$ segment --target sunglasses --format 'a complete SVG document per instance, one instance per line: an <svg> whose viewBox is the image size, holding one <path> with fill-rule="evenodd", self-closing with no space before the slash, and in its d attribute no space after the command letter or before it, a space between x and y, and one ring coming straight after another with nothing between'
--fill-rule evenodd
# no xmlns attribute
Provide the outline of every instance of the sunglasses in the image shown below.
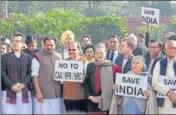
<svg viewBox="0 0 176 115"><path fill-rule="evenodd" d="M68 49L68 51L76 51L76 49Z"/></svg>

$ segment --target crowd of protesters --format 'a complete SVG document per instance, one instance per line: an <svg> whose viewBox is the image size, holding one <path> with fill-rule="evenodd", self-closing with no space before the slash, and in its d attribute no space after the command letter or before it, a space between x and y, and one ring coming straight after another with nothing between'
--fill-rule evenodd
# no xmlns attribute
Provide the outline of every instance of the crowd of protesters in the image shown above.
<svg viewBox="0 0 176 115"><path fill-rule="evenodd" d="M69 30L61 34L60 41L62 45L60 51L56 51L56 37L47 35L38 39L41 39L40 43L37 42L37 38L32 35L24 36L21 34L15 34L10 40L4 37L1 37L1 93L1 114L59 114L68 113L72 114L75 112L79 113L98 114L172 114L176 114L176 94L170 90L170 88L160 83L159 80L160 75L172 77L176 77L176 34L173 32L168 32L163 34L164 40L162 44L156 40L158 38L150 38L150 32L147 27L146 33L132 34L125 38L119 38L118 35L111 35L108 39L100 41L99 43L94 46L91 41L93 38L89 35L83 35L80 39L80 43L75 41L75 36L73 32ZM123 96L115 95L114 91L118 88L118 84L115 84L115 76L119 73L125 74L146 75L152 75L152 81L149 81L147 88L144 92L146 99L142 99L134 97ZM54 75L55 63L56 60L61 60L84 61L84 74L81 84L80 82L58 81L53 80ZM158 98L156 95L157 92L166 96L166 98ZM41 48L36 47L41 44Z"/></svg>

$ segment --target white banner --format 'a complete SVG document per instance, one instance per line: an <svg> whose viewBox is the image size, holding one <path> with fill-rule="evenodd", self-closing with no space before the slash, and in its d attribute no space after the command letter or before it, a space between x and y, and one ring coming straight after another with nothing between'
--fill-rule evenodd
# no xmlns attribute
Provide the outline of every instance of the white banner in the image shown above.
<svg viewBox="0 0 176 115"><path fill-rule="evenodd" d="M59 81L63 81L78 82L82 82L83 72L83 61L77 61L61 60L56 60L55 63L55 75L54 80Z"/></svg>
<svg viewBox="0 0 176 115"><path fill-rule="evenodd" d="M120 85L119 86L117 90L115 92L116 95L125 96L135 97L140 98L147 98L144 95L144 90L148 89L147 88L148 76L142 76L130 74L121 74L117 73L116 76L116 84Z"/></svg>
<svg viewBox="0 0 176 115"><path fill-rule="evenodd" d="M142 7L141 14L141 20L143 24L148 24L152 26L159 26L159 16L160 10L158 9L150 8Z"/></svg>
<svg viewBox="0 0 176 115"><path fill-rule="evenodd" d="M159 76L159 81L160 83L165 85L165 86L170 88L172 92L176 93L176 77L163 76ZM157 97L162 98L166 98L166 96L161 94L157 93Z"/></svg>

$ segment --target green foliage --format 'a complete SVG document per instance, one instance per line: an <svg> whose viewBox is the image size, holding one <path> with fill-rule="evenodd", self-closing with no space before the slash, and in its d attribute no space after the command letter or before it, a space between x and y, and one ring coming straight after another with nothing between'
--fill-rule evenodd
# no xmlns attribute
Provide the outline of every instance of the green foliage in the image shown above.
<svg viewBox="0 0 176 115"><path fill-rule="evenodd" d="M103 40L103 39L107 39L109 36L113 35L117 35L121 37L123 37L127 36L127 29L125 25L124 24L123 19L119 18L121 17L111 16L106 16L108 17L104 16L106 17L101 17L87 18L87 25L85 27L88 29L85 29L84 34L89 34L91 35L93 39L92 38L93 43L97 43Z"/></svg>
<svg viewBox="0 0 176 115"><path fill-rule="evenodd" d="M173 18L171 22L172 23L169 23L167 27L167 31L171 31L176 33L176 18Z"/></svg>
<svg viewBox="0 0 176 115"><path fill-rule="evenodd" d="M100 9L93 9L87 8L84 13L85 16L88 17L99 17L107 15L106 14L106 12Z"/></svg>
<svg viewBox="0 0 176 115"><path fill-rule="evenodd" d="M171 1L152 1L151 7L154 8L160 9L160 16L163 17L168 17L174 14L173 10L175 9L172 7Z"/></svg>
<svg viewBox="0 0 176 115"><path fill-rule="evenodd" d="M1 28L0 29L0 33L5 36L11 38L12 34L15 33L19 32L24 34L25 35L29 34L33 34L39 37L43 35L52 35L56 36L59 40L61 35L64 31L69 30L73 31L75 35L77 40L84 34L90 34L94 39L93 38L93 43L95 44L99 42L103 39L109 37L110 35L117 34L122 37L127 35L127 29L122 18L115 16L95 17L86 18L86 17L78 13L77 13L73 10L66 11L58 9L54 9L46 12L37 12L35 16L31 17L25 14L12 14L9 20L5 20L0 24Z"/></svg>
<svg viewBox="0 0 176 115"><path fill-rule="evenodd" d="M0 23L0 28L1 26L0 31L1 35L4 36L11 38L12 33L13 29L13 24L11 22L7 21L4 21Z"/></svg>
<svg viewBox="0 0 176 115"><path fill-rule="evenodd" d="M55 1L40 1L42 0L36 1L24 1L18 0L20 1L15 1L11 0L13 1L8 1L8 7L9 13L25 13L29 15L35 15L36 12L39 11L47 12L48 10L57 8L64 9L72 9L72 8L79 12L80 12L85 15L90 17L97 16L104 16L104 14L109 15L110 15L113 13L117 15L131 17L139 17L141 14L141 6L146 7L156 8L160 9L160 16L163 17L171 17L175 16L176 8L176 3L175 5L173 1L150 0L148 1L137 0L139 1L129 1L131 0L125 1L118 1L120 0L114 1L81 1ZM6 4L2 5L5 9L5 5Z"/></svg>
<svg viewBox="0 0 176 115"><path fill-rule="evenodd" d="M164 39L164 35L166 28L166 26L165 25L161 25L159 26L152 26L150 32L150 38L158 41L162 43ZM142 26L144 25L138 27L138 32L140 32L145 33L146 31L146 26Z"/></svg>

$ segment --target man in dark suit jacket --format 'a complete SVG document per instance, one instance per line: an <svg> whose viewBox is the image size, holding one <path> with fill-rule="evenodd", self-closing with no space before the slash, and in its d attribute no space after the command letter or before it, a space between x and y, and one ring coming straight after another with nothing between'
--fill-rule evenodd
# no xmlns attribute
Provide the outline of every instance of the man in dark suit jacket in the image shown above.
<svg viewBox="0 0 176 115"><path fill-rule="evenodd" d="M133 56L132 51L133 53L133 51L136 46L136 45L133 38L129 36L130 37L121 40L120 47L120 52L121 54L116 58L115 63L117 65L121 67L122 68L122 72L125 73L126 73L131 70L131 64Z"/></svg>
<svg viewBox="0 0 176 115"><path fill-rule="evenodd" d="M119 46L119 41L117 36L111 36L109 39L109 45L108 43L109 50L108 50L106 55L106 59L114 63L115 63L115 59L119 56L119 50L118 52Z"/></svg>

